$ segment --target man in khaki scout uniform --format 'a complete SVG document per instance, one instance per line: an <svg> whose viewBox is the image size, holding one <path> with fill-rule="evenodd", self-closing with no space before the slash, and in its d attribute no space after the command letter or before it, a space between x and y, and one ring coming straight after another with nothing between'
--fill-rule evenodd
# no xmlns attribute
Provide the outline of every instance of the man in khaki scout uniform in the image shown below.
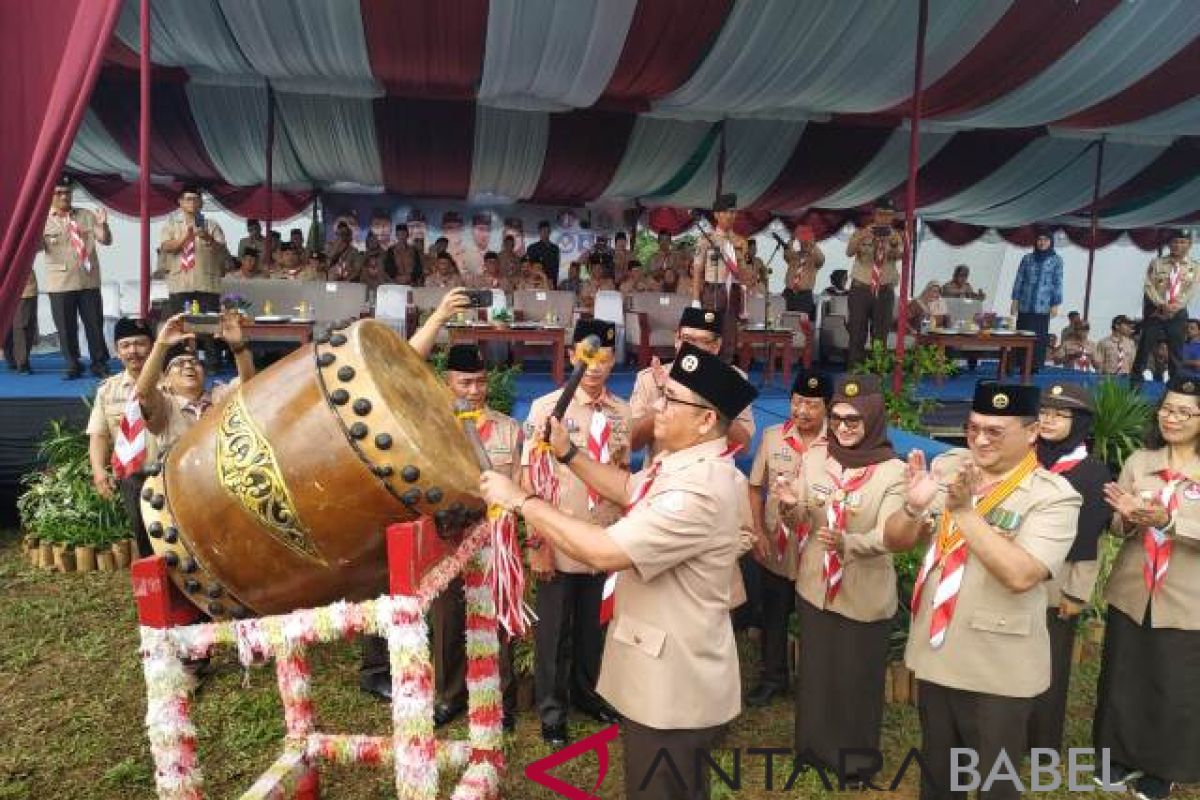
<svg viewBox="0 0 1200 800"><path fill-rule="evenodd" d="M531 557L531 566L547 577L539 585L535 610L539 620L535 633L535 688L543 738L553 746L560 746L568 740L568 704L604 723L616 719L595 691L603 646L600 613L605 574L543 540ZM584 320L577 323L573 339L577 343L594 334L602 345L570 402L562 421L576 445L605 463L622 468L629 466L631 413L627 402L609 392L605 385L614 365L615 325L601 320ZM607 526L620 519L625 507L592 490L564 464L552 462L559 489L559 508L576 518L598 526ZM561 389L534 400L527 418L522 466L522 484L531 489L537 486L535 474L539 462L533 448L561 394Z"/></svg>
<svg viewBox="0 0 1200 800"><path fill-rule="evenodd" d="M1111 334L1095 344L1096 370L1103 375L1126 375L1130 373L1137 344L1133 337L1134 325L1125 315L1118 315L1111 321Z"/></svg>
<svg viewBox="0 0 1200 800"><path fill-rule="evenodd" d="M736 217L736 195L723 195L714 206L715 227L702 222L703 229L708 234L698 237L694 256L692 290L693 304L723 312L720 357L732 359L737 330L737 322L745 312L745 296L744 287L748 248L746 238L735 233L731 228Z"/></svg>
<svg viewBox="0 0 1200 800"><path fill-rule="evenodd" d="M966 432L969 451L956 450L939 457L928 472L921 452L910 453L908 485L903 509L892 514L885 525L884 542L893 552L909 549L921 539L931 539L914 591L912 622L905 659L918 678L924 754L932 774L924 777L921 796L925 800L962 796L951 790L951 748L971 748L977 753L979 774L986 777L999 759L1006 758L1017 770L1027 751L1028 726L1036 698L1051 684L1050 642L1046 623L1046 581L1060 574L1076 533L1081 499L1065 479L1038 466L1035 449L1040 393L1036 387L983 382L976 390ZM1018 787L1002 780L980 796L990 798L1018 798Z"/></svg>
<svg viewBox="0 0 1200 800"><path fill-rule="evenodd" d="M131 318L122 318L115 323L114 338L118 356L125 368L122 372L103 381L98 387L86 430L89 436L89 456L94 486L101 497L110 498L118 488L128 514L139 552L142 556L151 555L150 545L142 524L139 497L145 475L136 474L117 481L109 470L114 443L118 440L121 418L153 345L154 331L145 320ZM157 457L157 443L154 436L148 436L146 444L146 464L152 463Z"/></svg>
<svg viewBox="0 0 1200 800"><path fill-rule="evenodd" d="M665 451L636 476L583 455L560 423L552 423L551 446L555 457L568 465L574 475L619 506L629 506L624 518L605 528L552 506L492 471L480 478L484 498L517 511L556 549L593 568L615 573L615 611L608 631L599 691L621 713L625 771L624 797L664 799L708 797L707 773L697 782L694 765L696 748L713 748L725 726L740 713L739 662L728 610L747 489L744 478L726 453L727 427L758 393L738 372L710 353L685 344L673 365L657 408L655 432ZM664 748L676 770L656 756Z"/></svg>
<svg viewBox="0 0 1200 800"><path fill-rule="evenodd" d="M1195 293L1200 277L1200 263L1189 257L1192 240L1190 232L1180 229L1171 232L1169 243L1169 255L1152 259L1148 268L1144 284L1143 317L1138 345L1130 375L1130 383L1135 389L1142 384L1147 361L1158 342L1168 342L1171 375L1182 374L1181 353L1185 342L1189 303Z"/></svg>
<svg viewBox="0 0 1200 800"><path fill-rule="evenodd" d="M849 314L848 325L849 337L848 366L858 365L864 358L869 327L872 340L885 342L892 329L896 287L899 279L898 263L903 254L903 237L893 227L896 207L890 198L884 197L875 202L871 225L860 229L853 234L848 243L846 254L854 260L851 270L851 284L848 301Z"/></svg>
<svg viewBox="0 0 1200 800"><path fill-rule="evenodd" d="M655 356L651 366L638 372L630 399L630 408L633 419L632 430L632 450L648 447L647 462L660 452L661 448L654 438L655 407L667 378L672 363L661 364ZM685 344L690 344L715 355L720 353L722 344L721 332L724 324L722 311L690 307L683 310L675 339L676 352ZM729 428L729 444L743 448L748 446L754 435L755 425L751 408L747 407L741 411Z"/></svg>
<svg viewBox="0 0 1200 800"><path fill-rule="evenodd" d="M161 231L161 261L166 270L169 295L172 307L177 312L191 313L195 303L202 313L217 313L220 309L221 279L228 254L223 231L215 221L205 218L202 212L203 201L201 191L198 186L185 186L178 199L179 210L171 215Z"/></svg>
<svg viewBox="0 0 1200 800"><path fill-rule="evenodd" d="M810 320L816 321L816 306L814 294L817 273L825 264L825 256L815 241L811 230L806 226L799 225L794 229L792 241L783 250L787 270L784 286L792 289L795 295L789 310L795 310L808 314Z"/></svg>
<svg viewBox="0 0 1200 800"><path fill-rule="evenodd" d="M31 269L12 323L11 329L6 336L4 346L6 358L11 369L23 374L32 374L29 362L30 353L38 338L37 309L38 286L35 271Z"/></svg>
<svg viewBox="0 0 1200 800"><path fill-rule="evenodd" d="M417 285L416 281L420 276L420 252L409 242L409 230L407 224L397 224L395 228L394 241L387 251L384 261L385 271L394 279L397 284L412 286Z"/></svg>
<svg viewBox="0 0 1200 800"><path fill-rule="evenodd" d="M47 291L63 357L67 361L66 380L78 378L82 374L78 341L78 322L82 320L89 350L91 373L99 378L109 375L107 363L110 356L104 339L100 268L96 244L111 245L112 239L105 208L101 207L94 211L74 208L72 204L73 182L65 176L54 187L50 211L45 223L41 248L45 255Z"/></svg>
<svg viewBox="0 0 1200 800"><path fill-rule="evenodd" d="M786 647L788 620L794 606L797 559L797 537L781 521L776 487L779 477L792 482L799 473L803 459L810 448L825 441L825 423L832 386L827 376L801 369L791 389L790 417L786 422L765 429L749 476L749 495L758 542L755 548L755 557L761 567L762 605L761 671L758 684L746 697L746 704L757 707L767 705L775 695L785 693L790 685Z"/></svg>

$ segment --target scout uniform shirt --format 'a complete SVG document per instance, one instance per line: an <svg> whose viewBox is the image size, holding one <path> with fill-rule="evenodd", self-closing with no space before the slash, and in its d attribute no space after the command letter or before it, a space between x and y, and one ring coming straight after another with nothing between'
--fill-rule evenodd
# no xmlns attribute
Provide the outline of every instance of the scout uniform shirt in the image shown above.
<svg viewBox="0 0 1200 800"><path fill-rule="evenodd" d="M807 446L802 443L798 434L791 430L787 423L765 428L750 471L749 484L756 491L766 487L768 493L764 503L763 523L768 544L769 556L764 560L760 558L759 563L774 574L794 581L796 576L797 556L797 538L790 529L782 552L778 550L779 501L776 492L776 478L782 477L791 482L798 477L805 454L813 447L823 447L826 434L824 430ZM788 428L788 436L784 435L784 428Z"/></svg>
<svg viewBox="0 0 1200 800"><path fill-rule="evenodd" d="M1114 333L1098 342L1095 347L1095 358L1097 370L1102 374L1129 374L1137 347L1135 340L1131 337L1125 337Z"/></svg>
<svg viewBox="0 0 1200 800"><path fill-rule="evenodd" d="M1142 622L1152 601L1151 625L1155 628L1172 628L1191 631L1200 630L1200 486L1193 475L1183 479L1175 486L1174 497L1178 507L1174 514L1175 528L1168 535L1172 543L1165 576L1152 597L1143 573L1146 557L1143 530L1125 531L1119 517L1115 515L1111 533L1125 540L1116 558L1107 586L1106 601L1138 624ZM1158 450L1137 450L1125 462L1118 482L1123 489L1144 498L1151 497L1160 499L1165 483L1161 473L1168 468L1168 451L1165 447Z"/></svg>
<svg viewBox="0 0 1200 800"><path fill-rule="evenodd" d="M1175 272L1177 284L1175 302L1182 309L1186 309L1197 287L1197 280L1200 276L1200 264L1190 258L1184 258L1177 261L1169 256L1153 258L1148 268L1144 284L1144 295L1154 306L1163 306L1167 304L1172 280L1172 273Z"/></svg>
<svg viewBox="0 0 1200 800"><path fill-rule="evenodd" d="M593 508L589 509L589 494L587 486L567 467L551 457L560 487L559 509L570 515L605 527L619 519L624 511L623 507L602 497L595 499ZM606 389L602 398L598 401L599 409L608 419L610 430L608 446L610 454L609 463L622 467L628 466L631 419L629 404ZM594 408L582 386L576 392L561 421L568 431L571 439L583 454L589 454L588 443ZM521 467L530 467L532 450L545 428L545 424L561 394L560 389L534 400L530 409L524 432L525 441L521 461ZM595 570L563 554L556 549L554 553L554 567L558 572L595 574Z"/></svg>
<svg viewBox="0 0 1200 800"><path fill-rule="evenodd" d="M206 390L197 400L191 400L163 389L142 404L147 430L156 438L159 452L167 452L211 407L220 404L238 388L240 381L236 378L229 383L216 383L211 390Z"/></svg>
<svg viewBox="0 0 1200 800"><path fill-rule="evenodd" d="M96 245L96 236L100 229L93 212L89 210L72 208L65 216L51 210L45 222L41 248L45 254L47 292L51 293L95 289L100 287L100 266ZM82 238L85 260L81 260L71 240L70 222L75 223ZM90 263L90 269L85 268Z"/></svg>
<svg viewBox="0 0 1200 800"><path fill-rule="evenodd" d="M882 531L888 517L903 506L906 484L906 464L896 458L873 465L871 477L859 488L843 493L847 510L841 585L831 604L826 602L826 580L824 576L825 547L816 539L817 530L829 526L827 511L839 491L831 475L846 484L862 473L859 469L843 471L823 444L811 450L803 460L799 478L793 486L798 499L797 510L810 531L808 540L799 553L796 577L796 592L812 606L861 622L872 622L893 617L898 604L895 574L891 552L883 545Z"/></svg>
<svg viewBox="0 0 1200 800"><path fill-rule="evenodd" d="M653 416L655 403L659 400L660 392L653 378L653 368L649 367L642 370L637 374L629 403L631 413L633 418ZM747 427L749 438L753 438L755 431L752 406L747 406L735 421ZM652 440L648 448L647 463L661 451L656 442ZM671 361L662 365L663 371L670 373ZM745 373L738 369L744 378Z"/></svg>
<svg viewBox="0 0 1200 800"><path fill-rule="evenodd" d="M791 287L793 278L799 273L800 281L796 291L812 291L815 287L817 272L824 264L824 256L819 247L813 244L811 253L806 253L789 248L784 248L784 260L788 267L784 287Z"/></svg>
<svg viewBox="0 0 1200 800"><path fill-rule="evenodd" d="M1024 699L1042 694L1051 684L1050 642L1046 622L1047 597L1044 583L1020 594L1010 591L980 563L976 555L969 553L955 607L941 647L935 650L930 643L931 608L941 577L941 566L932 568L921 591L919 608L914 609L906 650L906 663L919 679L949 688ZM1077 531L1081 499L1063 477L1038 467L986 517L992 528L1014 541L1046 567L1052 577L1060 574ZM955 449L937 458L934 463L941 475L952 476L970 456L969 450ZM931 525L935 525L946 496L943 488L931 507Z"/></svg>
<svg viewBox="0 0 1200 800"><path fill-rule="evenodd" d="M607 534L630 558L634 566L618 574L613 621L609 625L597 691L623 715L640 724L659 729L693 729L722 725L740 714L739 664L729 613L729 590L736 567L740 520L739 498L747 498L747 483L730 458L721 456L727 444L721 438L661 457L648 493L618 522L608 528ZM653 467L631 476L626 487L632 500Z"/></svg>
<svg viewBox="0 0 1200 800"><path fill-rule="evenodd" d="M21 299L37 298L38 294L38 285L35 271L31 269L21 295Z"/></svg>
<svg viewBox="0 0 1200 800"><path fill-rule="evenodd" d="M390 251L396 272L395 279L396 283L403 285L412 285L416 271L417 259L417 252L412 245L392 245Z"/></svg>
<svg viewBox="0 0 1200 800"><path fill-rule="evenodd" d="M517 480L520 474L523 437L522 427L517 421L502 413L490 408L484 408L477 426L481 440L492 464L494 471Z"/></svg>
<svg viewBox="0 0 1200 800"><path fill-rule="evenodd" d="M861 239L851 270L851 281L871 285L876 246L881 246L877 238L868 231L865 239ZM884 245L887 249L881 269L881 285L895 285L899 280L898 265L903 253L903 244L899 234L894 232Z"/></svg>
<svg viewBox="0 0 1200 800"><path fill-rule="evenodd" d="M210 218L204 217L204 227L212 237L212 242L207 242L197 236L195 240L195 266L186 271L181 268L183 250L173 253L160 250L160 265L167 270L168 290L170 294L197 292L220 293L226 257L225 237L219 225ZM185 234L187 225L182 212L178 211L170 216L160 233L160 243L181 239Z"/></svg>
<svg viewBox="0 0 1200 800"><path fill-rule="evenodd" d="M111 445L117 441L120 424L128 400L135 390L137 381L125 370L117 375L107 378L99 385L86 429L87 435L106 435ZM148 436L146 440L146 464L152 463L157 459L159 450L156 436Z"/></svg>
<svg viewBox="0 0 1200 800"><path fill-rule="evenodd" d="M709 236L720 253L714 253L708 237L701 236L696 244L695 263L701 266L705 284L717 284L724 285L729 272L723 255L726 242L731 243L734 251L734 260L740 276L732 278L733 282L745 282L747 247L746 239L734 233L714 229Z"/></svg>

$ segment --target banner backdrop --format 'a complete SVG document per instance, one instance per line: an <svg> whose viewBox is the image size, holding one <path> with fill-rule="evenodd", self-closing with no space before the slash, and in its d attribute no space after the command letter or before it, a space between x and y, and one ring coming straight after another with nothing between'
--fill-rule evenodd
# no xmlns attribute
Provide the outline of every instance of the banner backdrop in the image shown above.
<svg viewBox="0 0 1200 800"><path fill-rule="evenodd" d="M387 194L371 195L327 193L323 197L324 234L327 241L334 239L336 224L345 219L354 231L354 242L364 248L368 234L373 233L385 248L392 244L394 227L402 222L408 226L410 241L423 240L422 250L427 252L437 238L444 236L449 240L448 250L462 272L481 272L483 254L489 250L500 252L504 235L514 235L516 253L523 254L526 246L538 240L538 222L545 220L551 224L551 239L561 250L561 275L565 276L568 265L593 247L598 236L607 236L610 244L622 221L621 210L600 208L569 209L546 206L484 206L448 201L416 201Z"/></svg>

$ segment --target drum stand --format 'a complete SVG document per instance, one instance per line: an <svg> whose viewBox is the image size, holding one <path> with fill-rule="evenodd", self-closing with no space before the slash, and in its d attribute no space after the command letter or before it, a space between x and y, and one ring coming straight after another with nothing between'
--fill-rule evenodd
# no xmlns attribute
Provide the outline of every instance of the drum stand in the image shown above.
<svg viewBox="0 0 1200 800"><path fill-rule="evenodd" d="M465 768L454 795L484 800L500 797L500 780L504 769L498 667L499 646L494 603L486 573L491 559L491 527L485 522L468 531L458 546L438 537L433 521L426 517L388 527L386 538L390 578L389 594L361 603L339 603L280 616L199 624L200 613L173 584L163 556L140 559L132 564L132 581L141 630L141 650L147 685L147 722L159 798L201 800L205 794L196 749L196 730L190 718L191 683L183 659L205 658L220 645L235 647L244 666L274 659L286 725L283 753L243 796L244 800L291 797L300 800L318 800L320 763L352 763L391 767L395 774L397 797L430 800L437 798L440 767ZM342 641L363 633L386 636L391 654L394 728L392 736L330 735L315 730L307 649L312 644ZM438 741L433 726L433 672L424 617L430 603L460 571L465 579L469 639L481 647L468 659L469 739Z"/></svg>

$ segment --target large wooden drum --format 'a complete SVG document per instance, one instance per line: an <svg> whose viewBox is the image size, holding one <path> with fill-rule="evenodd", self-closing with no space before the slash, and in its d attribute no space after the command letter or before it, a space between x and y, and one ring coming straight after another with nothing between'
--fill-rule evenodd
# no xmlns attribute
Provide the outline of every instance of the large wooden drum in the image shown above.
<svg viewBox="0 0 1200 800"><path fill-rule="evenodd" d="M387 569L383 534L387 525L428 514L437 521L439 533L449 537L483 516L485 506L477 494L479 470L469 443L454 417L450 393L402 338L382 323L364 321L341 327L273 365L212 409L178 441L146 482L142 497L144 521L156 553L164 556L177 587L215 619L282 613L344 599L367 600L387 590Z"/></svg>

